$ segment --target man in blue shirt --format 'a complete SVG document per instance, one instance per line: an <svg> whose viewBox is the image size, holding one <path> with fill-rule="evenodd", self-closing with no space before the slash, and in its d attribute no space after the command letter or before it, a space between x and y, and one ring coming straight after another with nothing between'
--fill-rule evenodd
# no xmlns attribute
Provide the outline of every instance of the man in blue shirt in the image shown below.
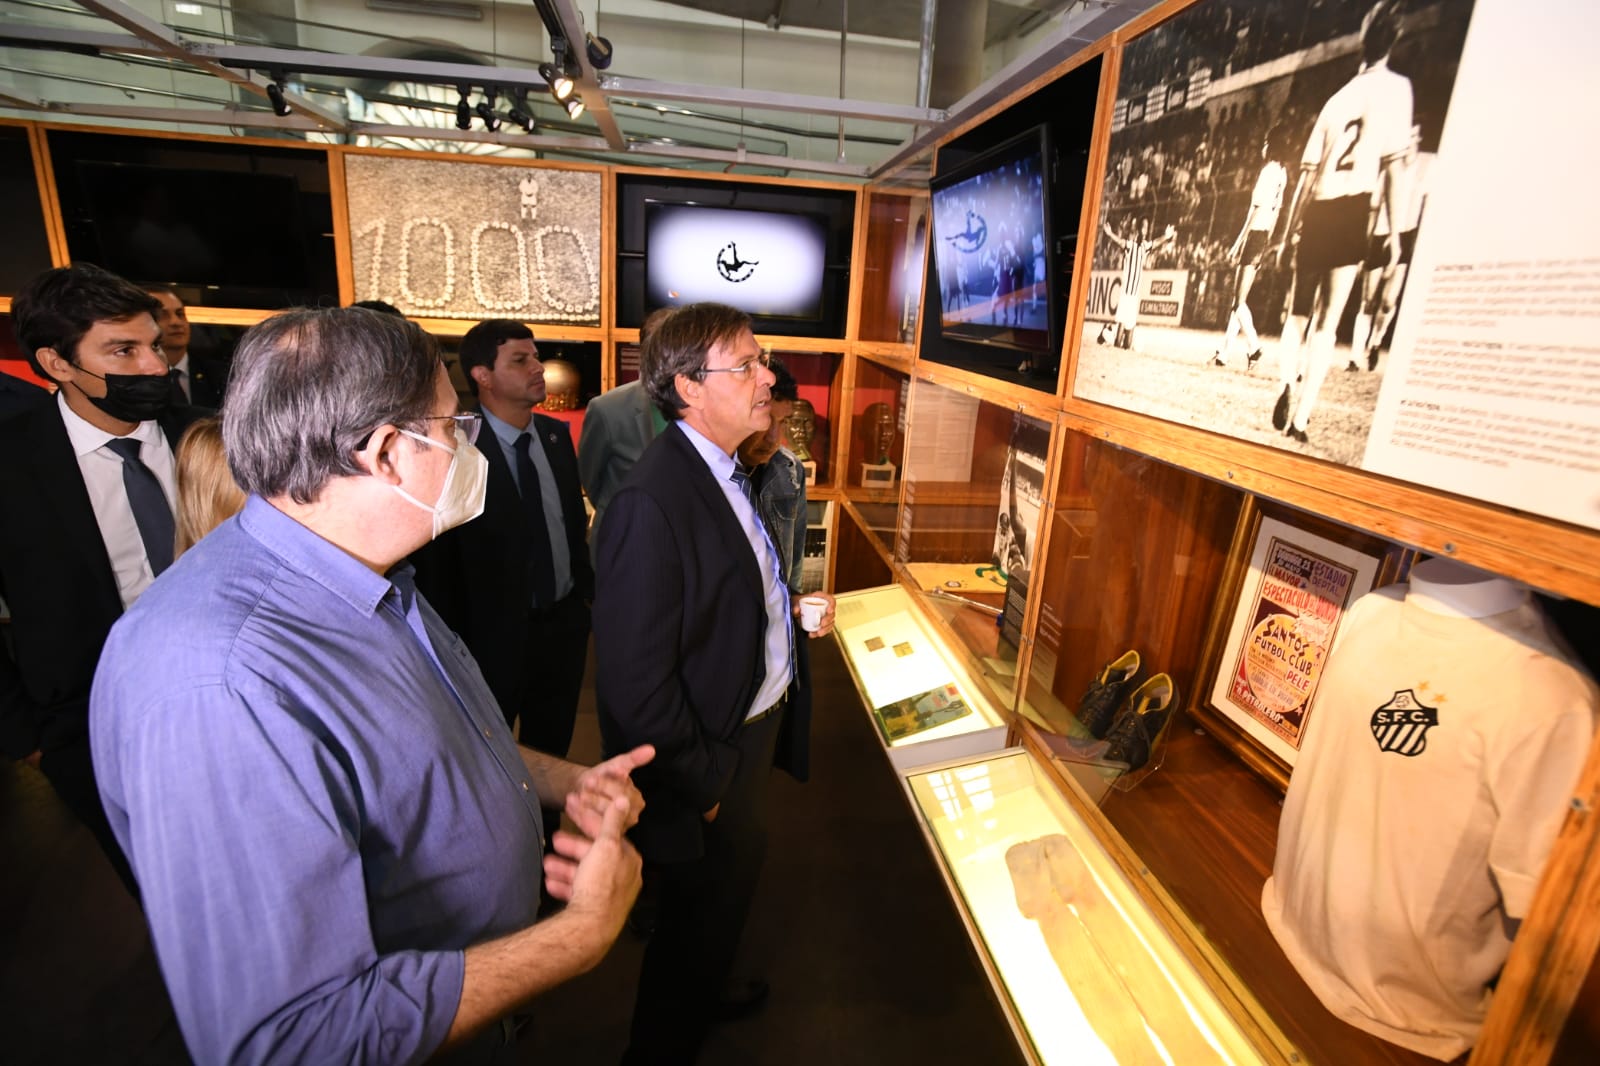
<svg viewBox="0 0 1600 1066"><path fill-rule="evenodd" d="M190 1051L199 1062L420 1062L447 1048L480 1062L508 1053L510 1015L537 994L597 964L614 939L637 891L639 858L621 836L643 805L628 776L654 753L640 747L589 770L516 746L473 658L416 591L406 556L433 537L482 511L484 458L472 446L479 418L460 414L434 342L411 323L362 309L283 313L254 327L238 346L224 436L231 471L250 497L244 510L184 555L113 629L96 675L90 710L93 753L108 818L137 875L161 965ZM558 833L544 866L549 893L569 904L560 914L534 925L540 895L541 803L565 808L581 834Z"/></svg>

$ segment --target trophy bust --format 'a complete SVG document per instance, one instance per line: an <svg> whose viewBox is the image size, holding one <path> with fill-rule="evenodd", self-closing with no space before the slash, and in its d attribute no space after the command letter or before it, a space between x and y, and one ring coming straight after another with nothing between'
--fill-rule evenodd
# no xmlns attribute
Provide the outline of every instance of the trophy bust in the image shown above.
<svg viewBox="0 0 1600 1066"><path fill-rule="evenodd" d="M868 461L862 463L861 486L868 488L892 488L897 480L897 469L890 457L897 429L894 410L890 404L885 402L877 402L868 406L862 413L862 420L868 445Z"/></svg>
<svg viewBox="0 0 1600 1066"><path fill-rule="evenodd" d="M805 483L809 486L815 486L817 474L817 465L808 446L814 437L816 416L813 403L803 398L799 398L794 402L792 411L785 423L786 436L796 458L805 469Z"/></svg>

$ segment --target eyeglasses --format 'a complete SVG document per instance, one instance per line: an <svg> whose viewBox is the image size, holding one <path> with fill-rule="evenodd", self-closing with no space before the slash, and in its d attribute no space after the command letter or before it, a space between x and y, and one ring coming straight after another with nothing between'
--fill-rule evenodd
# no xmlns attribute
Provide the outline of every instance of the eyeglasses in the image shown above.
<svg viewBox="0 0 1600 1066"><path fill-rule="evenodd" d="M758 355L736 366L721 368L702 368L698 371L699 375L722 373L735 375L745 380L757 367L770 368L772 357L770 351L762 350Z"/></svg>
<svg viewBox="0 0 1600 1066"><path fill-rule="evenodd" d="M447 419L452 419L469 444L475 444L480 432L483 422L481 414L473 412L446 415L430 416L424 416L424 421Z"/></svg>
<svg viewBox="0 0 1600 1066"><path fill-rule="evenodd" d="M455 414L431 416L422 416L420 420L426 421L446 419L454 420L469 444L475 444L484 421L479 413L470 412ZM373 431L369 431L355 445L355 451L363 451L370 441Z"/></svg>

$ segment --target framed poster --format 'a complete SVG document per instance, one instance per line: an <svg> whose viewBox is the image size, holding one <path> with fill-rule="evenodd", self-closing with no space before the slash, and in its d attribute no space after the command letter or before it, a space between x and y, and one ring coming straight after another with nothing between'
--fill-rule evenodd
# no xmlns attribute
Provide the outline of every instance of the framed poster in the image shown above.
<svg viewBox="0 0 1600 1066"><path fill-rule="evenodd" d="M1310 709L1324 665L1348 609L1362 594L1400 579L1408 569L1414 552L1360 531L1251 498L1242 512L1204 650L1196 716L1253 768L1284 789L1310 722Z"/></svg>

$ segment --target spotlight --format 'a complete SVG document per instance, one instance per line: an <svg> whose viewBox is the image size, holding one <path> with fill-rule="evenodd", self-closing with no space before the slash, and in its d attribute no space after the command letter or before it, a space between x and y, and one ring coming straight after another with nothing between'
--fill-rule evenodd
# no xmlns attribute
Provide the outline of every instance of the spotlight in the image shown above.
<svg viewBox="0 0 1600 1066"><path fill-rule="evenodd" d="M456 110L456 127L463 131L471 129L472 115L472 107L469 99L471 86L463 85L457 88L460 95Z"/></svg>
<svg viewBox="0 0 1600 1066"><path fill-rule="evenodd" d="M586 52L591 65L596 70L605 70L611 65L613 54L612 44L608 39L592 33L586 33Z"/></svg>
<svg viewBox="0 0 1600 1066"><path fill-rule="evenodd" d="M549 86L551 93L557 101L565 102L572 94L574 87L573 81L551 63L541 63L538 68L539 72Z"/></svg>
<svg viewBox="0 0 1600 1066"><path fill-rule="evenodd" d="M292 114L292 108L285 99L283 84L287 78L286 72L274 71L270 73L271 80L266 88L267 95L275 114L281 117L286 117Z"/></svg>
<svg viewBox="0 0 1600 1066"><path fill-rule="evenodd" d="M494 111L493 107L498 94L494 89L486 89L483 100L476 106L475 111L482 120L486 129L491 132L497 131L501 123L499 117Z"/></svg>
<svg viewBox="0 0 1600 1066"><path fill-rule="evenodd" d="M584 112L585 106L582 99L575 97L565 100L564 105L570 118L574 120L578 119Z"/></svg>
<svg viewBox="0 0 1600 1066"><path fill-rule="evenodd" d="M532 114L528 111L523 110L526 103L525 98L519 97L512 100L508 113L508 117L513 124L520 127L527 133L533 133L536 127L536 123Z"/></svg>

